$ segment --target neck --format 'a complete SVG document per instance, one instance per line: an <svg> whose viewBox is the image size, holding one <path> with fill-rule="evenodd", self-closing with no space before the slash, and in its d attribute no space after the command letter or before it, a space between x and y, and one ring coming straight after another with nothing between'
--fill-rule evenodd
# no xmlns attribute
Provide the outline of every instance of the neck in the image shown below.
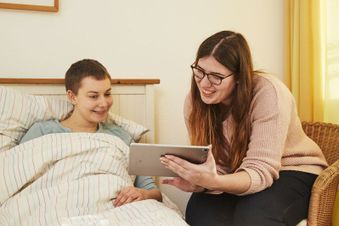
<svg viewBox="0 0 339 226"><path fill-rule="evenodd" d="M81 117L76 117L76 116L73 111L73 114L68 118L63 121L59 122L65 127L71 129L72 132L96 132L98 128L98 123L91 123L82 119Z"/></svg>

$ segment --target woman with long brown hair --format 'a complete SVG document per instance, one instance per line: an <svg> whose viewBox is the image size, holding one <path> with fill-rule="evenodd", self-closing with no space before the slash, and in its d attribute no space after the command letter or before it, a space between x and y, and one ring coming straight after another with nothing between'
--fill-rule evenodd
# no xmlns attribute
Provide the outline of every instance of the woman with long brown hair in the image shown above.
<svg viewBox="0 0 339 226"><path fill-rule="evenodd" d="M303 132L293 96L282 82L259 71L254 70L250 50L246 40L241 34L230 31L221 31L207 38L199 47L195 61L191 66L193 73L190 92L186 98L184 109L185 119L192 145L211 145L206 162L202 164L194 164L169 154L161 158L163 164L178 175L178 177L163 180L162 183L175 186L184 191L192 192L186 211L186 220L191 225L247 225L270 226L295 225L307 216L309 200L312 185L317 176L327 165L326 161L319 147L310 139Z"/></svg>

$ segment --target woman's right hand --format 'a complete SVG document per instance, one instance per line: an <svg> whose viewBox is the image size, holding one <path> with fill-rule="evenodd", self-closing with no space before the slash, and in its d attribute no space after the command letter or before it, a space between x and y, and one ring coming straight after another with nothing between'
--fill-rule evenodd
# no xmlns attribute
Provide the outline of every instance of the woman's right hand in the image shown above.
<svg viewBox="0 0 339 226"><path fill-rule="evenodd" d="M160 158L161 163L167 168L177 174L179 177L171 179L165 181L165 183L175 186L185 191L203 191L205 187L210 190L214 190L215 182L218 176L216 164L210 146L210 150L208 152L207 160L201 164L196 164L192 163L173 155L167 154Z"/></svg>
<svg viewBox="0 0 339 226"><path fill-rule="evenodd" d="M184 179L180 177L175 177L173 178L163 179L161 183L171 185L176 187L183 191L188 192L202 192L206 189L200 186L196 185L195 185Z"/></svg>

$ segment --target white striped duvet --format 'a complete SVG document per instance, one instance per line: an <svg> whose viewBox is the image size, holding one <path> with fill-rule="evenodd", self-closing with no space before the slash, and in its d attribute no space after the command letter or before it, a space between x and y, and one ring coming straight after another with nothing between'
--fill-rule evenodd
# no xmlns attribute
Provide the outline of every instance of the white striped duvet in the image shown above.
<svg viewBox="0 0 339 226"><path fill-rule="evenodd" d="M163 204L154 200L145 200L124 205L115 209L111 201L122 187L134 185L132 179L127 172L128 147L120 139L106 134L72 133L51 134L37 138L0 153L0 225L110 225L187 225L176 212L168 208Z"/></svg>

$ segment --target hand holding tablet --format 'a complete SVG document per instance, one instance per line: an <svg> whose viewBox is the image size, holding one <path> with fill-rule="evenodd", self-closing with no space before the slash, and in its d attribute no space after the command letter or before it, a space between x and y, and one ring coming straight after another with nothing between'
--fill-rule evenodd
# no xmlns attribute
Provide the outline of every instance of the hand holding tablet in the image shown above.
<svg viewBox="0 0 339 226"><path fill-rule="evenodd" d="M205 162L207 158L207 154L210 146L176 145L154 144L137 143L133 143L130 145L129 162L129 174L134 175L157 176L177 176L175 173L166 168L160 161L160 157L169 154L177 156L193 163L198 164Z"/></svg>

